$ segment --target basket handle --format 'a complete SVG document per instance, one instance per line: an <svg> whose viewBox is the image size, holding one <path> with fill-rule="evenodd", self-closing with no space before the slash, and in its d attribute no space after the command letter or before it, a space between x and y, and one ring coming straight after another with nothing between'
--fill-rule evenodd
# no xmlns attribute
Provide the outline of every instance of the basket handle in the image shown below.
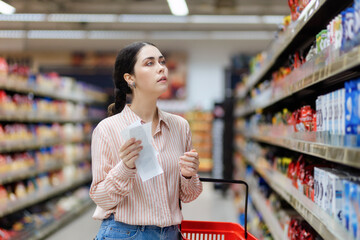
<svg viewBox="0 0 360 240"><path fill-rule="evenodd" d="M244 231L245 239L247 239L247 215L248 197L248 184L244 181L240 180L224 179L205 178L200 178L199 177L200 181L205 182L223 183L232 184L241 184L245 185L246 191L245 208L245 218L244 227L245 233Z"/></svg>

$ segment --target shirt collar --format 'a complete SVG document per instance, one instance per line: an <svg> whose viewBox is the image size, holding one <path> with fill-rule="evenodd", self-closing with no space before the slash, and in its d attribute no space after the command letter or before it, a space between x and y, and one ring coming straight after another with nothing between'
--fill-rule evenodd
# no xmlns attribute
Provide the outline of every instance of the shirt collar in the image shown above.
<svg viewBox="0 0 360 240"><path fill-rule="evenodd" d="M126 104L122 112L123 113L127 116L129 116L129 121L131 122L135 121L139 121L144 122L143 120L130 109L129 105ZM157 107L158 114L159 118L159 122L163 121L168 128L169 128L169 125L168 120L166 114Z"/></svg>

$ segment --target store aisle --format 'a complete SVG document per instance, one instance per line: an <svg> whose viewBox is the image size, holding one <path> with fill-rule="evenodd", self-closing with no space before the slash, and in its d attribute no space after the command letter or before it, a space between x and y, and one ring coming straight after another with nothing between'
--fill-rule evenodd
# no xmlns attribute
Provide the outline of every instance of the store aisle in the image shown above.
<svg viewBox="0 0 360 240"><path fill-rule="evenodd" d="M203 183L204 190L197 200L187 204L183 204L183 211L184 219L189 220L198 220L221 221L226 221L237 222L237 211L234 210L234 203L232 195L230 194L224 199L219 191L215 191L212 183ZM81 216L48 238L50 240L61 240L65 239L78 240L89 240L94 238L100 226L100 221L96 221L91 218L95 208L94 206Z"/></svg>

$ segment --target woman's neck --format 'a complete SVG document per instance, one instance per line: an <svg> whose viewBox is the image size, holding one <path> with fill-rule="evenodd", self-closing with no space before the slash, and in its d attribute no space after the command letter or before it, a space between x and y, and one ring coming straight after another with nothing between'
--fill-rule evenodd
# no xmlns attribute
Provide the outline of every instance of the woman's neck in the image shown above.
<svg viewBox="0 0 360 240"><path fill-rule="evenodd" d="M135 97L132 102L130 107L133 112L140 117L143 121L148 122L156 122L156 121L158 118L157 112L156 99L152 101L146 100L148 101L142 101L138 100L138 102Z"/></svg>

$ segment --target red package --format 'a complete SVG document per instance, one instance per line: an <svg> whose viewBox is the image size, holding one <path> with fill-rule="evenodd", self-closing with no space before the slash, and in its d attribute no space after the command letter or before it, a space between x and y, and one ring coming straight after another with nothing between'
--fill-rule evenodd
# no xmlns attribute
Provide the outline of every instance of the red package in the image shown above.
<svg viewBox="0 0 360 240"><path fill-rule="evenodd" d="M300 122L302 122L305 127L306 132L307 131L311 131L313 123L313 109L312 111L311 106L308 105L301 108Z"/></svg>

